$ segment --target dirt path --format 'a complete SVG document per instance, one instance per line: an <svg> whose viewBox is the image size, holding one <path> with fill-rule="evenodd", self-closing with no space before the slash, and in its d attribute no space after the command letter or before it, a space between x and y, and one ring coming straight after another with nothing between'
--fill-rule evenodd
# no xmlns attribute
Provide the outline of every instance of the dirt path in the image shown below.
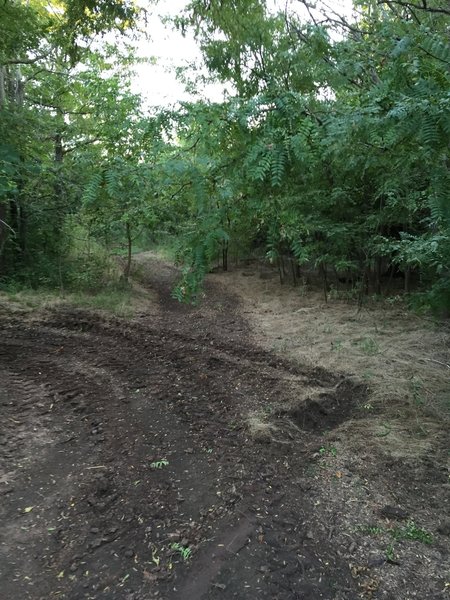
<svg viewBox="0 0 450 600"><path fill-rule="evenodd" d="M400 565L394 556L375 554L365 532L341 530L342 516L335 504L326 500L334 489L343 513L353 512L368 527L367 516L382 508L387 495L369 496L367 477L377 477L372 462L366 474L339 462L329 437L367 397L366 386L344 376L288 362L255 346L237 299L219 283L209 283L206 302L198 309L181 306L169 297L175 270L147 256L143 264L143 285L158 294L158 305L128 321L70 308L57 308L29 321L4 317L0 343L1 408L0 436L0 590L4 600L40 599L201 600L211 599L348 600L359 598L443 598L445 593L446 526L437 522L432 547L413 539L398 542L418 560ZM433 483L433 493L444 492L446 481L440 463L430 467L429 479L416 479L417 497ZM399 464L389 466L389 485L412 482ZM404 516L388 514L382 521L392 527ZM306 394L307 399L293 409L292 400ZM438 497L434 514L439 514L444 502ZM416 575L409 582L410 568Z"/></svg>

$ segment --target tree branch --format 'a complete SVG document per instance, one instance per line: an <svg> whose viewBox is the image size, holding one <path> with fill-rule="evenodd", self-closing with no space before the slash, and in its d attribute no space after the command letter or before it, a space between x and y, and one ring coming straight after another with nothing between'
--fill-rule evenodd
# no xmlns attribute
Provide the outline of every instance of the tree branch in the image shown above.
<svg viewBox="0 0 450 600"><path fill-rule="evenodd" d="M47 54L43 54L31 59L32 58L26 59L27 58L17 59L13 59L2 62L3 66L12 65L26 65L33 64L44 58L48 57L48 52Z"/></svg>
<svg viewBox="0 0 450 600"><path fill-rule="evenodd" d="M82 115L86 116L92 114L92 112L82 110L76 111L65 110L59 106L56 106L33 98L29 98L28 101L33 104L58 111L63 115Z"/></svg>
<svg viewBox="0 0 450 600"><path fill-rule="evenodd" d="M389 4L395 4L404 8L411 10L419 10L430 13L442 14L450 16L450 9L437 7L429 7L426 1L422 1L422 5L420 5L402 0L378 0L377 5Z"/></svg>
<svg viewBox="0 0 450 600"><path fill-rule="evenodd" d="M78 149L85 146L101 141L101 139L99 138L92 138L79 143L69 148L65 148L63 151L63 155L65 155Z"/></svg>

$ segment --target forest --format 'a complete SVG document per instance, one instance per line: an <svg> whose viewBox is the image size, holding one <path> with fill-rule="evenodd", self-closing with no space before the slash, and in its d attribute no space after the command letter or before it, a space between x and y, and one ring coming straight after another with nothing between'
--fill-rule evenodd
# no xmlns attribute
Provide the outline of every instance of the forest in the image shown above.
<svg viewBox="0 0 450 600"><path fill-rule="evenodd" d="M201 88L201 78L229 84L229 91L222 103L200 99L171 108L146 108L130 88L133 67L138 60L134 45L147 11L131 2L72 0L57 2L5 0L0 8L0 278L3 286L95 287L107 277L107 254L126 248L125 280L129 273L134 241L173 237L183 276L174 292L179 300L194 301L205 274L219 257L227 269L228 254L246 259L256 249L296 283L305 268L319 274L325 292L334 287L349 289L361 303L365 295L388 294L393 279L400 279L415 304L445 314L450 304L450 211L449 188L450 83L449 10L446 0L354 2L352 18L338 13L331 3L314 4L301 0L276 11L262 0L194 0L170 25L192 33L200 46L208 73L190 80L191 89Z"/></svg>
<svg viewBox="0 0 450 600"><path fill-rule="evenodd" d="M448 0L172 0L0 0L0 597L13 600L444 600L450 591L449 556L450 188L450 8ZM196 47L196 61L173 65L181 96L170 102L161 76L166 42L184 53L180 39Z"/></svg>

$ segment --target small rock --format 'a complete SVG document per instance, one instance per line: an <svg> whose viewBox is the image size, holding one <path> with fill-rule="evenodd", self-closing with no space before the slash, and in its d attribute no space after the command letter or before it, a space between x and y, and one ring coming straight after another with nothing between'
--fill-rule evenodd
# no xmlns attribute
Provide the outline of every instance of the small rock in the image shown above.
<svg viewBox="0 0 450 600"><path fill-rule="evenodd" d="M215 587L223 591L224 590L226 589L226 585L224 584L219 583L215 583L214 582L213 587Z"/></svg>
<svg viewBox="0 0 450 600"><path fill-rule="evenodd" d="M368 559L368 565L370 568L382 566L386 561L385 557L380 555L370 555Z"/></svg>
<svg viewBox="0 0 450 600"><path fill-rule="evenodd" d="M441 535L450 536L450 520L447 520L438 527L438 531Z"/></svg>
<svg viewBox="0 0 450 600"><path fill-rule="evenodd" d="M289 565L289 563L283 570L283 574L286 576L291 576L295 574L298 570L298 566L297 564L293 564Z"/></svg>
<svg viewBox="0 0 450 600"><path fill-rule="evenodd" d="M389 519L404 520L409 516L409 513L399 507L389 505L385 505L380 511L381 516Z"/></svg>
<svg viewBox="0 0 450 600"><path fill-rule="evenodd" d="M125 551L124 555L128 558L132 558L134 555L134 551L131 549L129 549Z"/></svg>
<svg viewBox="0 0 450 600"><path fill-rule="evenodd" d="M352 541L349 547L348 552L351 554L353 554L355 551L357 547L357 545L355 541Z"/></svg>
<svg viewBox="0 0 450 600"><path fill-rule="evenodd" d="M306 538L311 540L314 539L314 535L312 531L310 530L308 530L306 534Z"/></svg>
<svg viewBox="0 0 450 600"><path fill-rule="evenodd" d="M75 572L77 571L78 567L79 566L75 563L72 563L70 567L70 571L74 573Z"/></svg>
<svg viewBox="0 0 450 600"><path fill-rule="evenodd" d="M99 528L95 527L93 527L90 529L90 533L94 534L98 534L99 532Z"/></svg>

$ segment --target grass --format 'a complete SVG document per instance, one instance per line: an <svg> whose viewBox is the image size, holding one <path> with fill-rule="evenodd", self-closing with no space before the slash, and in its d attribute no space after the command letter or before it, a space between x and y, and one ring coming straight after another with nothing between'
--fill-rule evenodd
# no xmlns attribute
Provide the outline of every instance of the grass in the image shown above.
<svg viewBox="0 0 450 600"><path fill-rule="evenodd" d="M415 404L418 406L423 406L425 403L424 387L423 382L419 377L413 376L411 379L409 384L410 392Z"/></svg>
<svg viewBox="0 0 450 600"><path fill-rule="evenodd" d="M63 305L67 305L109 312L121 317L128 318L133 315L132 300L132 293L130 289L117 286L113 286L98 292L85 292L81 291L69 292L47 289L23 289L19 291L4 289L0 293L0 303L4 304L11 312L33 312L40 309L51 309Z"/></svg>
<svg viewBox="0 0 450 600"><path fill-rule="evenodd" d="M322 446L319 450L320 455L322 456L329 455L333 457L336 457L337 455L337 451L336 447L332 446L326 447L327 446Z"/></svg>
<svg viewBox="0 0 450 600"><path fill-rule="evenodd" d="M151 468L156 469L162 469L167 466L169 465L169 461L165 459L162 459L151 463L150 466Z"/></svg>
<svg viewBox="0 0 450 600"><path fill-rule="evenodd" d="M80 293L70 294L66 297L69 303L77 306L110 312L118 316L128 318L133 315L133 310L131 304L131 291L126 289L113 289L92 294Z"/></svg>
<svg viewBox="0 0 450 600"><path fill-rule="evenodd" d="M360 343L360 347L362 351L366 354L371 356L376 355L380 352L380 349L378 344L373 338L369 337L365 337Z"/></svg>
<svg viewBox="0 0 450 600"><path fill-rule="evenodd" d="M424 529L417 526L414 521L408 521L404 527L396 527L390 531L391 535L397 540L414 540L428 545L432 544L433 540L432 534Z"/></svg>
<svg viewBox="0 0 450 600"><path fill-rule="evenodd" d="M188 561L192 554L192 550L188 547L185 547L180 544L176 542L171 545L171 549L176 552L180 554L184 561Z"/></svg>
<svg viewBox="0 0 450 600"><path fill-rule="evenodd" d="M368 535L375 536L383 534L386 531L382 527L374 525L362 525L357 528L358 532Z"/></svg>
<svg viewBox="0 0 450 600"><path fill-rule="evenodd" d="M428 545L432 544L433 540L432 534L424 529L417 526L414 521L410 520L403 527L397 526L391 529L382 527L377 525L362 525L357 528L358 531L364 534L375 536L386 534L390 534L393 539L397 541L402 540L411 540L420 542ZM388 548L392 549L393 554L393 546L391 543Z"/></svg>

